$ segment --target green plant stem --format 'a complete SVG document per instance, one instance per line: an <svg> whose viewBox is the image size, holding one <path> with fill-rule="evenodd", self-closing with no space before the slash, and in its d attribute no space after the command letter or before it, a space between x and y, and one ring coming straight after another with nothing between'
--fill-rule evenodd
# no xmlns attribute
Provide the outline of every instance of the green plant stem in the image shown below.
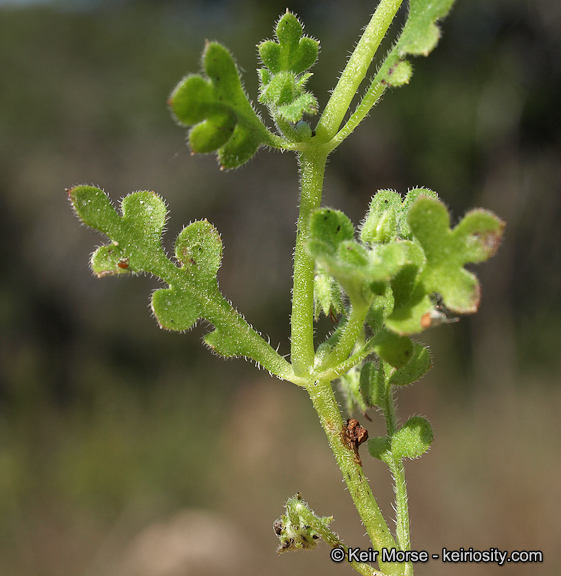
<svg viewBox="0 0 561 576"><path fill-rule="evenodd" d="M320 142L326 142L332 139L337 132L349 107L351 102L366 74L376 52L403 1L404 0L381 0L377 8L348 62L337 84L316 128L316 134Z"/></svg>
<svg viewBox="0 0 561 576"><path fill-rule="evenodd" d="M335 348L325 362L324 366L330 368L337 366L347 359L359 341L360 336L364 329L364 322L369 309L368 305L360 306L355 303L352 305L350 314L340 339Z"/></svg>
<svg viewBox="0 0 561 576"><path fill-rule="evenodd" d="M338 133L333 137L332 144L336 147L347 138L367 115L370 110L379 100L387 88L383 83L374 81L371 86L358 106L356 110Z"/></svg>
<svg viewBox="0 0 561 576"><path fill-rule="evenodd" d="M310 147L299 156L301 187L299 211L295 249L291 325L291 360L295 376L309 377L313 366L315 353L313 338L314 331L313 306L313 285L315 264L313 258L307 253L306 243L310 236L309 224L312 211L320 207L325 169L328 152L322 147Z"/></svg>
<svg viewBox="0 0 561 576"><path fill-rule="evenodd" d="M396 497L396 542L399 549L405 551L410 550L410 528L408 502L404 465L402 459L392 458L387 462L394 481L394 489ZM395 401L391 384L386 391L386 399L384 409L388 437L391 438L397 431L398 426L395 408ZM404 576L413 576L413 565L407 562L404 566Z"/></svg>
<svg viewBox="0 0 561 576"><path fill-rule="evenodd" d="M396 544L391 534L374 497L359 460L350 446L344 442L344 432L345 426L332 389L330 381L320 380L309 385L307 389L326 435L334 455L358 512L374 548L379 551L383 548L395 548ZM403 566L399 564L390 564L380 563L380 569L388 576L401 576L403 572Z"/></svg>
<svg viewBox="0 0 561 576"><path fill-rule="evenodd" d="M295 377L290 363L268 344L260 335L228 301L223 296L216 285L215 290L199 294L205 301L207 312L206 319L225 334L235 335L240 347L239 354L250 358L281 379L290 381L302 387L306 382ZM180 269L175 265L162 253L159 263L149 271L164 280L170 285L180 285L185 284L185 279ZM193 293L197 293L197 289L193 286Z"/></svg>

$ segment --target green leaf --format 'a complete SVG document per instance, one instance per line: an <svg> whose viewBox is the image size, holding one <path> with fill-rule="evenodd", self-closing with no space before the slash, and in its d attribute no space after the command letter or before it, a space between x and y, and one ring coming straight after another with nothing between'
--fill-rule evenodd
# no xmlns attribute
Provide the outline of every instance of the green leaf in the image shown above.
<svg viewBox="0 0 561 576"><path fill-rule="evenodd" d="M390 439L386 436L378 437L372 438L368 440L368 449L371 456L388 463L391 459L391 444Z"/></svg>
<svg viewBox="0 0 561 576"><path fill-rule="evenodd" d="M435 22L447 15L455 0L410 0L409 5L409 13L407 21L397 44L399 55L402 57L406 55L422 55L427 56L434 48L437 44L440 37L440 31Z"/></svg>
<svg viewBox="0 0 561 576"><path fill-rule="evenodd" d="M430 368L432 363L429 351L426 347L416 342L412 343L413 348L411 356L408 362L392 373L389 379L389 384L400 386L408 385L420 379Z"/></svg>
<svg viewBox="0 0 561 576"><path fill-rule="evenodd" d="M385 401L386 393L386 383L383 363L378 367L372 362L366 362L362 367L360 373L360 392L364 402L369 407L375 406L382 407Z"/></svg>
<svg viewBox="0 0 561 576"><path fill-rule="evenodd" d="M433 434L432 427L426 419L419 416L410 418L402 428L398 430L391 440L391 449L393 457L400 459L407 458L411 459L418 458L428 450L433 440Z"/></svg>
<svg viewBox="0 0 561 576"><path fill-rule="evenodd" d="M108 236L111 242L97 249L91 259L92 270L99 276L129 273L148 273L158 277L169 286L158 290L152 294L152 309L160 327L180 332L189 329L200 319L205 319L214 326L214 331L204 339L215 351L226 356L244 356L250 358L281 378L290 379L292 372L290 364L282 357L257 333L220 293L216 276L221 263L222 243L217 230L206 220L192 223L181 231L175 243L176 263L168 258L161 245L161 237L167 215L166 207L162 199L151 191L136 192L125 197L121 204L121 216L117 213L106 194L98 188L87 186L78 186L68 191L69 198L76 213L84 222Z"/></svg>
<svg viewBox="0 0 561 576"><path fill-rule="evenodd" d="M310 239L307 244L309 252L323 268L338 281L353 302L363 305L372 303L375 297L384 294L387 285L390 280L406 262L408 247L405 243L398 243L381 244L368 248L354 240L354 228L348 218L341 212L327 208L317 210L312 213L310 228Z"/></svg>
<svg viewBox="0 0 561 576"><path fill-rule="evenodd" d="M175 248L175 255L181 266L180 270L184 273L184 285L172 285L167 289L160 289L153 293L152 300L152 309L161 327L171 330L183 331L189 329L201 318L206 318L205 300L216 299L219 295L216 275L221 264L222 252L222 243L218 232L207 220L195 222L184 228L177 237Z"/></svg>
<svg viewBox="0 0 561 576"><path fill-rule="evenodd" d="M278 21L275 32L278 42L270 41L264 41L257 47L264 65L275 75L282 71L290 71L296 74L301 74L313 66L317 60L319 49L319 41L303 35L303 26L295 15L287 11Z"/></svg>
<svg viewBox="0 0 561 576"><path fill-rule="evenodd" d="M480 299L480 291L479 284L475 276L464 269L464 265L483 261L494 255L501 241L504 223L491 213L483 210L469 212L455 229L450 230L450 217L444 205L432 199L422 197L416 201L409 212L408 220L412 231L424 250L427 260L420 279L428 293L436 292L440 294L446 307L451 311L464 314L476 312Z"/></svg>
<svg viewBox="0 0 561 576"><path fill-rule="evenodd" d="M304 115L313 115L317 113L318 107L317 101L313 95L305 90L305 85L311 74L305 72L316 62L319 49L319 42L303 35L303 26L295 16L287 11L278 22L276 29L276 35L278 42L270 41L265 41L258 46L261 59L266 68L259 71L259 75L261 83L259 101L267 105L273 118L286 136L294 140L301 140L303 136L292 125L301 121Z"/></svg>
<svg viewBox="0 0 561 576"><path fill-rule="evenodd" d="M327 316L336 316L342 313L344 309L340 286L334 278L329 275L318 266L314 279L314 318L317 322L321 313Z"/></svg>
<svg viewBox="0 0 561 576"><path fill-rule="evenodd" d="M197 75L190 75L183 79L172 93L169 101L173 114L179 123L189 126L195 125L188 137L193 153L206 153L217 151L222 168L234 168L243 164L253 157L261 145L271 145L272 136L257 115L244 92L237 67L229 51L217 42L208 42L203 55L203 64L207 78Z"/></svg>
<svg viewBox="0 0 561 576"><path fill-rule="evenodd" d="M395 368L400 368L404 366L410 361L413 356L413 344L409 338L405 336L401 336L387 330L381 330L374 338L373 348L380 358Z"/></svg>
<svg viewBox="0 0 561 576"><path fill-rule="evenodd" d="M424 253L426 261L416 279L409 296L404 289L392 314L387 320L388 327L401 334L411 334L428 328L438 314L435 310L436 305L431 299L432 294L439 294L446 309L459 314L467 314L477 311L480 299L480 287L476 276L463 268L466 264L484 261L494 254L500 244L505 224L492 213L482 210L475 210L467 214L461 222L451 231L450 226L450 218L446 207L436 199L420 195L411 205L407 219L411 231Z"/></svg>

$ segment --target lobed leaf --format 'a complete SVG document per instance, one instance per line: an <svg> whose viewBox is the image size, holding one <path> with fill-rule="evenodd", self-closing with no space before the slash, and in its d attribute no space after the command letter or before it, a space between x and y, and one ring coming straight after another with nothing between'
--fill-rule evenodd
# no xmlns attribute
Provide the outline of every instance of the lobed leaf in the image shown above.
<svg viewBox="0 0 561 576"><path fill-rule="evenodd" d="M218 232L207 220L195 222L184 228L177 237L175 248L175 254L178 261L181 265L180 269L185 275L182 283L171 284L169 288L157 290L152 297L152 309L161 327L171 330L183 331L192 327L199 319L207 317L205 302L215 298L219 295L216 275L221 264L222 252L222 243Z"/></svg>
<svg viewBox="0 0 561 576"><path fill-rule="evenodd" d="M430 354L427 348L419 343L413 341L412 346L412 352L409 361L397 369L390 375L389 384L399 386L408 385L420 379L430 368L432 364Z"/></svg>
<svg viewBox="0 0 561 576"><path fill-rule="evenodd" d="M450 226L450 217L445 206L436 199L420 195L411 204L407 218L411 233L423 251L426 261L416 278L412 290L403 290L400 298L396 298L397 304L387 323L392 330L402 334L409 334L421 331L430 326L438 314L435 310L435 304L431 299L432 294L439 294L445 307L450 311L460 314L474 313L479 306L480 296L480 287L476 276L463 268L467 264L485 261L495 253L501 241L504 227L504 223L492 213L482 210L475 210L467 214L461 222L451 231Z"/></svg>
<svg viewBox="0 0 561 576"><path fill-rule="evenodd" d="M239 73L233 58L226 48L215 42L208 42L203 55L203 64L207 78L197 75L190 75L183 79L175 89L169 100L173 114L179 123L189 126L194 125L189 135L189 141L193 153L206 153L217 151L222 168L234 168L243 164L253 157L261 145L271 144L272 136L263 124L252 107L243 89Z"/></svg>
<svg viewBox="0 0 561 576"><path fill-rule="evenodd" d="M400 57L407 55L422 55L427 56L434 48L437 44L440 37L440 30L436 24L437 21L447 15L455 0L410 0L409 5L409 13L407 21L398 42L397 46Z"/></svg>
<svg viewBox="0 0 561 576"><path fill-rule="evenodd" d="M167 213L163 200L151 191L136 192L125 197L121 204L121 217L117 212L104 192L98 188L87 186L79 186L69 190L69 196L76 213L85 223L107 235L113 242L97 249L91 259L92 270L99 276L127 273L151 273L163 279L169 284L169 288L157 290L152 294L152 309L161 327L172 330L187 330L201 318L206 317L206 305L209 300L219 296L216 277L222 254L222 243L216 230L208 221L195 222L183 229L177 239L175 248L176 256L181 268L177 267L169 261L161 246L161 237Z"/></svg>
<svg viewBox="0 0 561 576"><path fill-rule="evenodd" d="M305 114L312 115L317 114L318 106L317 101L313 95L305 90L305 85L311 74L305 72L316 62L319 50L319 42L303 35L303 29L302 25L295 15L287 11L281 18L276 27L276 36L278 41L264 41L258 47L261 59L266 68L259 70L259 74L261 83L259 101L267 105L273 118L289 137L298 140L302 139L302 135L290 125L300 122ZM284 126L287 121L289 126Z"/></svg>
<svg viewBox="0 0 561 576"><path fill-rule="evenodd" d="M444 205L437 201L427 198L419 198L412 207L409 213L408 220L413 233L423 248L427 261L420 280L428 292L438 292L442 296L444 304L449 310L459 313L472 313L477 310L480 298L479 284L475 276L463 268L465 264L485 261L495 253L501 241L504 225L502 221L489 212L478 210L468 213L455 229L450 230L450 217Z"/></svg>
<svg viewBox="0 0 561 576"><path fill-rule="evenodd" d="M303 26L295 15L287 11L280 19L277 24L275 32L278 42L270 41L264 41L258 47L259 53L264 65L274 74L284 71L289 71L295 74L301 74L313 66L317 59L319 51L319 41L303 35Z"/></svg>
<svg viewBox="0 0 561 576"><path fill-rule="evenodd" d="M430 424L424 417L416 416L408 420L402 428L398 430L391 440L391 449L393 457L400 459L407 458L411 459L418 458L428 450L433 440L433 432Z"/></svg>
<svg viewBox="0 0 561 576"><path fill-rule="evenodd" d="M395 368L401 368L408 364L413 355L413 344L408 336L401 336L390 331L386 330L381 330L374 338L374 350L380 358Z"/></svg>

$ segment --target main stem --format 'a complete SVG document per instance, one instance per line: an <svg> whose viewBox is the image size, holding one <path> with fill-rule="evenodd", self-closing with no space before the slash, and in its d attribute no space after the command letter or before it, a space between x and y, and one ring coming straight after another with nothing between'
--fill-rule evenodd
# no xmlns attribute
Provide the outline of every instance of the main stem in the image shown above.
<svg viewBox="0 0 561 576"><path fill-rule="evenodd" d="M353 449L345 439L345 426L332 389L330 380L314 380L313 374L315 355L313 336L313 296L314 262L306 250L306 243L310 236L309 228L311 212L321 206L323 182L328 152L327 147L315 146L302 152L300 157L301 191L295 255L291 325L291 357L294 373L304 379L308 379L307 389L355 505L374 547L378 550L395 548L396 544L378 506L362 469L362 464ZM403 575L403 566L399 564L387 564L381 563L380 567L386 575Z"/></svg>
<svg viewBox="0 0 561 576"><path fill-rule="evenodd" d="M301 191L295 250L291 324L291 360L294 372L298 376L309 377L313 369L315 353L313 338L313 304L314 260L307 252L306 244L310 236L309 225L312 211L320 207L321 203L324 175L328 151L320 147L314 147L301 153L299 160L300 164Z"/></svg>
<svg viewBox="0 0 561 576"><path fill-rule="evenodd" d="M338 465L342 473L356 508L374 548L380 552L384 548L389 550L396 547L395 543L371 490L367 479L364 474L360 460L349 444L345 442L345 426L332 389L331 384L328 380L320 380L309 385L307 389L326 435ZM385 575L403 575L403 564L391 564L380 562L380 568Z"/></svg>

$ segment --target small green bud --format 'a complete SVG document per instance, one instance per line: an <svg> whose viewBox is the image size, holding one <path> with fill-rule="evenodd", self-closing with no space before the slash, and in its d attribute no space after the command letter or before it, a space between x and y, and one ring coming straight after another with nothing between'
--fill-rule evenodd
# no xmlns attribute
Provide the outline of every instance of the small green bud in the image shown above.
<svg viewBox="0 0 561 576"><path fill-rule="evenodd" d="M413 234L410 228L407 218L409 210L417 199L422 196L436 200L439 200L437 193L429 189L420 187L411 189L407 194L403 202L402 208L398 223L399 235L402 238L411 240L413 238Z"/></svg>
<svg viewBox="0 0 561 576"><path fill-rule="evenodd" d="M392 87L399 87L409 83L413 71L412 66L407 60L400 61L390 68L382 83Z"/></svg>
<svg viewBox="0 0 561 576"><path fill-rule="evenodd" d="M341 314L344 308L341 292L341 288L335 279L327 274L319 267L314 278L314 317L317 322L321 313L327 316L335 316Z"/></svg>
<svg viewBox="0 0 561 576"><path fill-rule="evenodd" d="M402 201L401 197L398 193L391 190L381 190L375 194L371 202L369 210L364 221L361 226L360 235L362 242L371 244L378 243L386 243L395 240L397 233L397 215L402 206Z"/></svg>
<svg viewBox="0 0 561 576"><path fill-rule="evenodd" d="M367 407L382 406L386 395L386 386L383 366L381 364L378 368L373 362L366 362L362 367L360 373L360 393Z"/></svg>
<svg viewBox="0 0 561 576"><path fill-rule="evenodd" d="M311 139L313 134L312 129L308 122L303 121L299 121L295 126L295 130L299 138L299 140L305 142Z"/></svg>
<svg viewBox="0 0 561 576"><path fill-rule="evenodd" d="M433 440L433 434L432 427L426 419L419 416L410 418L406 423L393 437L391 441L391 449L394 457L400 459L407 458L411 459L418 458L428 450Z"/></svg>

